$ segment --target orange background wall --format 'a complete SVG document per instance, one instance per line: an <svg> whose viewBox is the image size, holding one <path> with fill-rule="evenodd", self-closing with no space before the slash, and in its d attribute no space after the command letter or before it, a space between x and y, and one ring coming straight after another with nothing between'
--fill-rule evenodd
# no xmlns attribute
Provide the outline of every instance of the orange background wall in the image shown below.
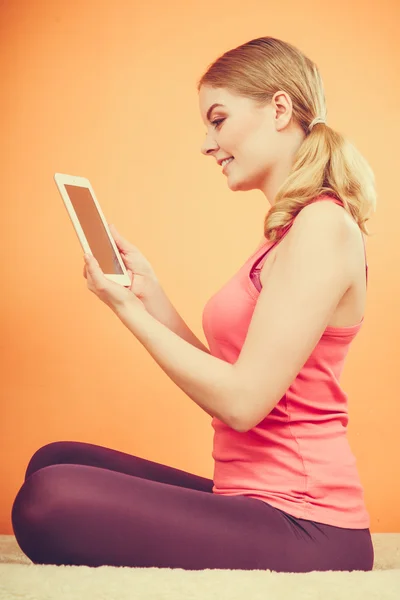
<svg viewBox="0 0 400 600"><path fill-rule="evenodd" d="M0 7L1 136L0 161L2 225L1 279L1 314L0 533L11 533L10 510L31 454L39 447L54 440L78 440L108 446L211 478L213 472L211 419L170 380L118 318L87 289L82 273L83 253L53 180L56 171L89 177L107 218L148 257L175 306L202 342L201 313L206 300L237 270L258 243L268 205L261 192L231 193L217 164L199 153L205 130L199 113L196 82L208 64L223 52L252 38L269 35L294 43L319 64L325 84L329 124L346 135L366 157L375 171L379 196L377 213L369 223L375 235L367 241L370 276L365 323L348 356L342 383L350 399L349 439L356 456L374 532L400 532L398 348L400 303L398 227L400 212L397 178L399 171L400 53L396 25L400 20L399 3L382 0L365 9L363 1L336 1L330 6L308 0L286 2L207 0L200 2L169 1L87 0L7 0Z"/></svg>

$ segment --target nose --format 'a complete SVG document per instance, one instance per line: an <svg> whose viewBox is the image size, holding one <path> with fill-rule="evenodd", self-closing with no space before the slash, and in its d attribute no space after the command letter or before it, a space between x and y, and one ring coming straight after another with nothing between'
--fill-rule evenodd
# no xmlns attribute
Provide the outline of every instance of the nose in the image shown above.
<svg viewBox="0 0 400 600"><path fill-rule="evenodd" d="M206 135L206 138L204 142L201 146L201 152L202 154L207 155L211 154L217 150L218 149L218 145L216 144L215 140L210 139L208 135Z"/></svg>

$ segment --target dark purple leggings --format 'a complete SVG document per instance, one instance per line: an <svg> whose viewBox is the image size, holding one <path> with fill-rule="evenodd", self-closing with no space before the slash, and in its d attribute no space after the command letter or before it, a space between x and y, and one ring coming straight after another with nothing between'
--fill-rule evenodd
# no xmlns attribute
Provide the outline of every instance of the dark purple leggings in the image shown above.
<svg viewBox="0 0 400 600"><path fill-rule="evenodd" d="M155 567L179 568L188 570L217 569L271 570L281 572L301 572L335 570L372 570L374 553L369 529L346 529L296 518L257 499L241 496L223 496L212 493L212 480L121 452L92 444L66 441L51 443L39 449L30 460L24 482L16 497L12 509L12 525L20 548L34 563L64 565Z"/></svg>

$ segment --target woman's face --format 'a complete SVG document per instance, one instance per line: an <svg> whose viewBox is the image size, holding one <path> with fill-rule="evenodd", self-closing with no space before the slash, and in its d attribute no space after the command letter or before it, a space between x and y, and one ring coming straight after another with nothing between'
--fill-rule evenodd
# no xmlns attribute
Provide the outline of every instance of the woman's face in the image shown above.
<svg viewBox="0 0 400 600"><path fill-rule="evenodd" d="M281 184L277 181L286 176L291 164L287 157L293 154L288 152L293 144L293 131L289 125L292 113L292 104L289 96L284 92L276 92L271 103L263 107L257 107L254 101L248 98L236 95L223 88L214 88L203 85L199 92L199 101L202 120L207 127L206 138L200 150L203 154L212 156L216 161L233 156L234 160L229 163L224 172L231 190L244 190L260 189L268 196ZM214 103L223 104L209 112Z"/></svg>

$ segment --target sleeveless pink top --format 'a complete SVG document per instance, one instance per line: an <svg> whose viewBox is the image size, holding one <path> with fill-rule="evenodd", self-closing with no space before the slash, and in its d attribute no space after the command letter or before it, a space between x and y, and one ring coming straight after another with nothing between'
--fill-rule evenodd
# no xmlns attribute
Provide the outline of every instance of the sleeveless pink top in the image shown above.
<svg viewBox="0 0 400 600"><path fill-rule="evenodd" d="M215 417L211 420L214 433L212 456L214 460L213 493L224 495L244 495L261 500L295 517L340 527L358 529L367 528L371 525L355 460L347 438L348 399L339 382L350 345L362 326L363 318L360 323L347 327L327 327L309 358L283 397L263 421L247 432L237 432ZM233 364L240 354L261 288L258 273L262 266L261 262L276 243L266 240L227 283L205 304L203 315L203 327L212 355ZM314 200L330 200L342 206L341 201L324 194ZM284 235L291 229L289 224ZM368 264L365 271L368 278Z"/></svg>

